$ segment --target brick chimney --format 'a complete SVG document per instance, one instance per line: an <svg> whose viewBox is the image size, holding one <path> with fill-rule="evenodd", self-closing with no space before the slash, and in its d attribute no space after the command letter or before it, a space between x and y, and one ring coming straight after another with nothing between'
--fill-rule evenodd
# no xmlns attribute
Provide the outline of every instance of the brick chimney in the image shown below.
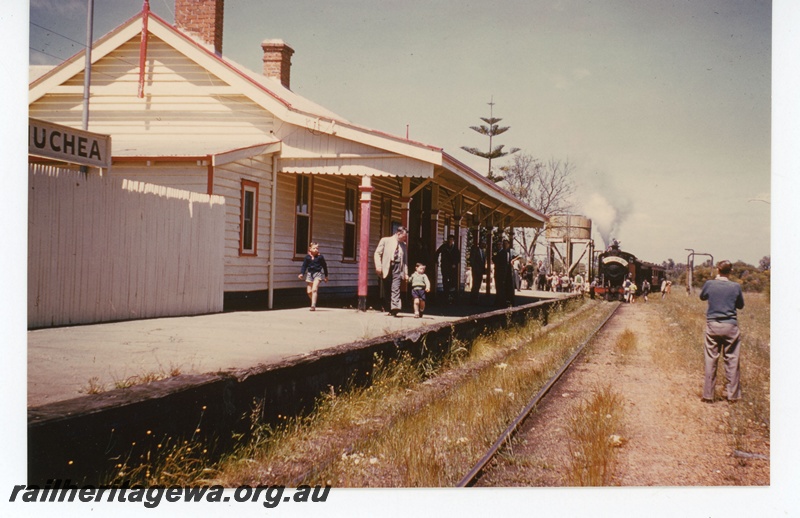
<svg viewBox="0 0 800 518"><path fill-rule="evenodd" d="M292 48L282 40L278 39L269 39L263 41L261 45L263 50L263 75L279 79L285 88L290 89L290 78L291 58L294 52Z"/></svg>
<svg viewBox="0 0 800 518"><path fill-rule="evenodd" d="M213 47L215 54L222 55L223 20L224 0L175 0L175 26L197 38L206 44Z"/></svg>

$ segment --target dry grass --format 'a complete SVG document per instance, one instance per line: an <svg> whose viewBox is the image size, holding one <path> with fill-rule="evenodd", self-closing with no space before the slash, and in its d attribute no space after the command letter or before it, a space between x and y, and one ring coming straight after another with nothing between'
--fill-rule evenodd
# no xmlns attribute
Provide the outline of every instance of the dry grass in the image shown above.
<svg viewBox="0 0 800 518"><path fill-rule="evenodd" d="M770 302L767 295L745 292L745 309L739 312L739 325L742 335L740 359L742 387L742 401L729 407L726 413L728 430L733 450L749 451L753 441L761 442L770 436ZM681 293L676 293L663 300L660 310L664 315L663 324L664 332L659 334L661 344L655 349L654 359L658 364L696 374L699 380L698 387L702 385L703 367L703 347L706 303L699 300L696 295L688 297ZM724 375L718 377L717 391L723 390ZM724 400L722 392L717 395Z"/></svg>
<svg viewBox="0 0 800 518"><path fill-rule="evenodd" d="M567 464L567 480L570 485L581 486L605 486L610 484L614 471L616 449L623 444L620 428L623 415L623 404L621 396L612 390L610 386L605 386L594 391L591 399L582 402L572 410L568 418L569 456Z"/></svg>
<svg viewBox="0 0 800 518"><path fill-rule="evenodd" d="M165 486L176 485L186 485L190 482L201 483L206 476L213 471L208 466L212 464L209 453L211 447L193 435L187 439L179 440L167 437L158 437L148 430L145 435L143 452L138 458L120 459L115 472L108 477L110 485L133 484L141 484L145 486L161 485ZM202 413L195 429L195 434L199 433L203 418ZM130 446L138 446L134 443Z"/></svg>
<svg viewBox="0 0 800 518"><path fill-rule="evenodd" d="M120 475L131 481L149 484L182 484L212 483L232 487L244 484L331 485L338 487L433 487L454 485L533 395L605 315L609 305L587 300L584 304L553 315L547 328L534 321L523 327L480 337L470 344L453 343L450 354L440 363L416 362L407 357L388 362L376 357L369 387L355 387L339 393L329 392L321 396L313 414L299 418L284 417L280 426L259 424L260 406L254 400L251 432L235 450L213 465L206 456L207 447L192 441L154 445L142 468L129 470L130 463L120 462ZM726 409L725 418L732 449L750 451L749 445L769 439L769 373L770 361L769 300L764 296L746 294L746 308L739 317L744 338L742 357L743 401ZM605 485L611 483L623 415L620 396L603 386L570 417L568 483L574 485ZM661 368L698 377L697 390L702 386L702 346L705 304L681 293L668 297L656 306L660 316L651 358ZM621 361L636 355L637 334L626 329L615 344L615 351Z"/></svg>
<svg viewBox="0 0 800 518"><path fill-rule="evenodd" d="M117 379L114 384L115 388L128 388L132 386L145 384L164 379L177 376L182 373L181 367L172 364L166 369L161 366L157 371L153 371L131 376L123 379Z"/></svg>
<svg viewBox="0 0 800 518"><path fill-rule="evenodd" d="M395 418L393 424L359 443L350 453L344 454L308 483L331 483L337 486L364 487L434 487L455 485L533 395L552 375L599 319L601 311L548 333L538 333L538 324L510 332L506 331L477 341L471 359L483 361L490 359L486 365L450 388L444 396L432 399L423 407ZM499 346L506 353L500 358L490 352ZM461 359L468 364L470 359Z"/></svg>
<svg viewBox="0 0 800 518"><path fill-rule="evenodd" d="M170 365L168 369L160 368L156 371L152 371L123 378L114 378L112 386L113 389L124 389L139 385L146 384L156 381L180 375L182 372L181 367L174 365ZM78 391L86 394L98 394L107 391L107 386L101 382L99 377L93 377L88 380L86 385L82 386Z"/></svg>
<svg viewBox="0 0 800 518"><path fill-rule="evenodd" d="M405 356L388 363L376 357L370 386L353 388L338 394L330 392L321 396L314 412L306 417L284 419L280 427L258 424L259 407L254 401L252 433L241 445L213 466L203 463L197 447L188 452L181 450L189 444L180 445L154 462L146 474L148 483L214 483L232 487L244 484L314 484L357 487L453 486L532 396L606 314L608 308L598 303L572 304L566 311L551 315L550 324L543 330L541 322L533 321L523 327L480 337L471 344L454 343L448 356L441 363L415 362ZM559 322L570 323L559 327Z"/></svg>
<svg viewBox="0 0 800 518"><path fill-rule="evenodd" d="M86 385L81 387L79 390L80 393L91 394L98 394L106 391L105 385L101 383L99 377L91 377L88 381Z"/></svg>
<svg viewBox="0 0 800 518"><path fill-rule="evenodd" d="M619 337L615 345L615 351L623 364L636 350L637 342L637 338L634 332L629 329L625 329Z"/></svg>

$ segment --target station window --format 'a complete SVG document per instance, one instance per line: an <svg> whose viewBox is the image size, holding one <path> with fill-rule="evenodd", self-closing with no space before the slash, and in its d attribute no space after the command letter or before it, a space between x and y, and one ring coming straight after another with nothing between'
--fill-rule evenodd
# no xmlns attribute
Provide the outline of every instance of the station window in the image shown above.
<svg viewBox="0 0 800 518"><path fill-rule="evenodd" d="M381 235L385 236L395 232L392 231L392 223L391 219L392 215L392 199L386 195L382 194L381 197L380 219L381 223Z"/></svg>
<svg viewBox="0 0 800 518"><path fill-rule="evenodd" d="M343 259L350 259L355 260L356 256L357 240L356 226L357 196L357 191L355 187L349 186L345 187L344 222L344 236Z"/></svg>
<svg viewBox="0 0 800 518"><path fill-rule="evenodd" d="M295 256L304 257L307 252L311 237L311 177L298 175L296 179L295 228Z"/></svg>
<svg viewBox="0 0 800 518"><path fill-rule="evenodd" d="M248 180L242 180L241 193L240 236L240 255L257 255L257 232L258 204L259 184Z"/></svg>

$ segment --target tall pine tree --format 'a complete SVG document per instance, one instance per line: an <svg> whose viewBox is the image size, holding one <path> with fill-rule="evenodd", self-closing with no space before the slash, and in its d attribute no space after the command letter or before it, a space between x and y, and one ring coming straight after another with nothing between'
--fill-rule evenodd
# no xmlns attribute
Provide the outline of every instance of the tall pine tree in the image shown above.
<svg viewBox="0 0 800 518"><path fill-rule="evenodd" d="M494 182L502 181L503 177L494 175L492 168L492 160L511 154L518 152L520 148L512 148L508 151L504 151L504 145L500 145L493 147L493 137L501 134L507 131L511 127L501 127L497 124L503 119L493 117L493 109L494 103L492 98L489 103L490 109L490 118L480 118L486 125L474 126L469 127L473 130L481 134L489 137L489 151L485 152L473 147L462 146L462 149L473 155L488 159L488 173L487 177Z"/></svg>

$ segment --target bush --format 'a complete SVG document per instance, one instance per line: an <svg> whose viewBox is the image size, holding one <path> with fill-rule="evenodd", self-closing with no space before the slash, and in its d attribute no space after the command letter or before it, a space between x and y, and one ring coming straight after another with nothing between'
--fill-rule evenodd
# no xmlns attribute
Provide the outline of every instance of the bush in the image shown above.
<svg viewBox="0 0 800 518"><path fill-rule="evenodd" d="M741 283L743 291L747 292L762 293L770 294L770 288L771 272L738 260L733 266L731 276L731 280ZM713 278L717 271L706 264L701 266L695 266L693 274L694 275L693 286L697 288L701 288L706 280ZM684 272L679 277L677 283L685 286L686 282L686 273Z"/></svg>

